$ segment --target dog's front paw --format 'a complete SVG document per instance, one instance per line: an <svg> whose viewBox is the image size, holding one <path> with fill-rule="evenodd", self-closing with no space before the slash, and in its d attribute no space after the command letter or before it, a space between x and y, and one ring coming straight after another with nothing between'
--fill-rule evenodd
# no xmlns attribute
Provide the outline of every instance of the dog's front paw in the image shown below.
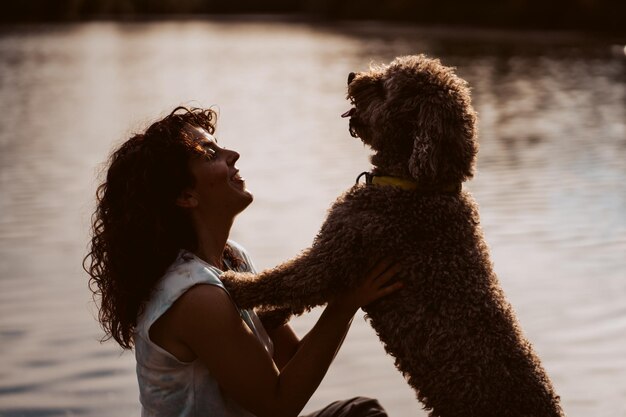
<svg viewBox="0 0 626 417"><path fill-rule="evenodd" d="M235 302L240 308L250 308L255 307L255 303L254 298L255 294L254 283L256 275L251 273L247 273L230 271L225 271L220 277L220 279Z"/></svg>
<svg viewBox="0 0 626 417"><path fill-rule="evenodd" d="M279 308L275 309L262 309L257 311L257 314L263 325L266 330L272 330L277 328L287 323L292 315L291 309L287 308Z"/></svg>

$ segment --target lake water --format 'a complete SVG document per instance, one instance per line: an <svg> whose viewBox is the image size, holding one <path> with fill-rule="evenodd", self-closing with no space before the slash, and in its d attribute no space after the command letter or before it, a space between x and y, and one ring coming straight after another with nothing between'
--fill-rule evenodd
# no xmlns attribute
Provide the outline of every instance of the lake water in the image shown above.
<svg viewBox="0 0 626 417"><path fill-rule="evenodd" d="M626 409L626 60L623 40L588 39L580 35L413 28L370 23L317 25L286 20L207 20L131 23L100 22L70 25L7 27L0 29L0 358L0 416L138 416L139 409L133 357L110 342L103 344L81 264L85 252L98 172L112 147L179 104L219 107L218 137L227 146L241 151L239 166L256 200L239 218L231 236L248 248L260 268L270 267L297 254L310 244L333 198L352 185L357 174L368 169L368 151L347 133L345 87L348 72L365 69L370 62L387 62L397 55L423 52L440 58L470 82L480 121L480 150L477 177L467 185L480 204L483 227L499 277L524 329L549 372L569 417L625 417ZM426 415L365 321L357 318L342 350L306 410L316 409L336 399L357 395L376 396L394 417ZM293 322L300 336L312 326L319 310Z"/></svg>

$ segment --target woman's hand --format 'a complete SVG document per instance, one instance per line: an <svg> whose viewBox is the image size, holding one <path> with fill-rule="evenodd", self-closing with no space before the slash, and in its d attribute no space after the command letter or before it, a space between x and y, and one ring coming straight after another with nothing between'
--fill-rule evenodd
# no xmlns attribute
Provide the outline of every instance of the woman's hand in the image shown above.
<svg viewBox="0 0 626 417"><path fill-rule="evenodd" d="M357 287L348 289L344 292L339 294L328 304L330 308L343 310L349 314L354 315L358 309L371 303L402 288L403 284L401 281L391 283L392 279L396 276L399 271L399 266L389 259L385 259L376 263L366 274L365 279Z"/></svg>

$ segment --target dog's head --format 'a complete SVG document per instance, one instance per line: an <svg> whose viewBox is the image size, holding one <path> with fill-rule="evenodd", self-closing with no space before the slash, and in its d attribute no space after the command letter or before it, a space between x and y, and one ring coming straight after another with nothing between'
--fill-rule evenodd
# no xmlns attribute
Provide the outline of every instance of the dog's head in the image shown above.
<svg viewBox="0 0 626 417"><path fill-rule="evenodd" d="M367 72L351 73L348 79L348 98L354 107L342 116L350 118L350 132L353 137L358 137L375 151L372 161L377 170L387 175L411 176L419 183L431 186L458 184L472 177L478 145L476 139L476 115L472 107L467 83L455 75L453 69L442 65L439 60L417 55L397 58L387 66L373 67Z"/></svg>

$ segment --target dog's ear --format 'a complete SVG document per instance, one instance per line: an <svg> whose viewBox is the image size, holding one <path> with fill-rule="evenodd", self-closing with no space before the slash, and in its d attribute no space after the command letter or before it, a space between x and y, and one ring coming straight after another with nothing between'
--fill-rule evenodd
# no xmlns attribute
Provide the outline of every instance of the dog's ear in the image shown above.
<svg viewBox="0 0 626 417"><path fill-rule="evenodd" d="M418 182L433 185L442 185L461 182L472 177L474 161L477 150L475 138L475 114L468 102L459 107L459 102L448 97L435 97L434 99L426 100L418 107L418 113L413 126L413 147L409 162L409 170L411 174Z"/></svg>

